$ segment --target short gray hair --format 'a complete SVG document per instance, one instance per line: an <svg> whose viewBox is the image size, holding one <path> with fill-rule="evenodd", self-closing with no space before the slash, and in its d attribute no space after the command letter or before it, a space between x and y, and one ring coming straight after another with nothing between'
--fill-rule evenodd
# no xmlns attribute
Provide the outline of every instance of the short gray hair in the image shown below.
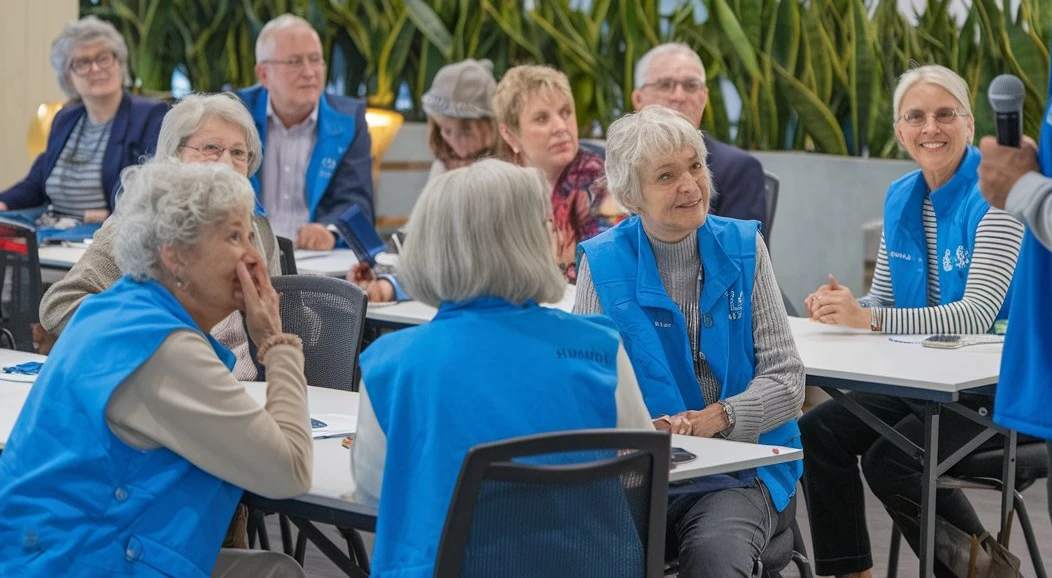
<svg viewBox="0 0 1052 578"><path fill-rule="evenodd" d="M893 124L897 124L902 115L901 103L907 91L916 85L922 83L931 84L943 88L957 100L961 109L966 115L971 116L972 112L969 88L966 81L959 75L947 67L932 64L913 68L904 73L899 79L893 95Z"/></svg>
<svg viewBox="0 0 1052 578"><path fill-rule="evenodd" d="M443 302L458 302L481 296L496 296L518 304L532 299L541 302L556 302L564 296L566 282L555 261L546 224L551 215L550 188L538 170L516 166L496 159L487 159L440 175L426 185L413 210L407 225L407 240L400 258L400 270L409 293L422 302L436 306Z"/></svg>
<svg viewBox="0 0 1052 578"><path fill-rule="evenodd" d="M707 162L708 152L700 131L680 113L659 105L649 105L635 113L627 114L612 123L607 131L605 172L609 191L619 203L632 212L639 213L643 203L641 179L639 173L644 163L655 160L674 152L686 149L694 150L701 162L706 165L706 177L709 182L710 195L715 195Z"/></svg>
<svg viewBox="0 0 1052 578"><path fill-rule="evenodd" d="M79 98L79 94L75 90L69 76L71 72L69 67L72 53L81 45L96 42L104 42L113 53L120 67L124 85L131 85L128 70L128 48L122 36L113 25L94 16L87 16L77 21L67 24L52 43L50 53L50 62L60 88L70 99Z"/></svg>
<svg viewBox="0 0 1052 578"><path fill-rule="evenodd" d="M262 162L262 144L252 116L241 100L234 94L229 92L212 94L192 94L185 97L168 111L163 120L158 137L156 153L157 158L179 159L179 150L202 126L206 121L215 118L241 127L245 132L245 141L250 157L247 175L252 176L258 170Z"/></svg>
<svg viewBox="0 0 1052 578"><path fill-rule="evenodd" d="M300 17L290 13L285 13L267 22L261 30L256 40L255 48L256 64L261 63L269 58L272 47L273 40L276 34L284 30L301 26L306 28L313 32L320 42L320 37L310 22Z"/></svg>
<svg viewBox="0 0 1052 578"><path fill-rule="evenodd" d="M114 252L116 263L122 272L138 280L159 279L162 275L161 249L174 244L195 245L204 227L220 223L239 211L250 217L254 207L254 192L248 180L224 163L185 163L163 159L153 159L143 164L130 166L122 172L121 178L124 194L117 208L117 235Z"/></svg>
<svg viewBox="0 0 1052 578"><path fill-rule="evenodd" d="M638 60L635 67L634 86L635 89L641 89L646 82L646 78L650 65L654 58L663 56L678 55L684 56L695 60L701 69L701 78L703 85L706 81L706 71L700 57L695 50L685 43L677 42L675 43L666 43L658 45L651 49Z"/></svg>

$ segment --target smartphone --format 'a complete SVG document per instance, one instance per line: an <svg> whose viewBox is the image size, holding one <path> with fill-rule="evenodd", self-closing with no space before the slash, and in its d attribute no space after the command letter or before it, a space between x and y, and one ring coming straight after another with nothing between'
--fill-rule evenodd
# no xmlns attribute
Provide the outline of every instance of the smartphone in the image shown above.
<svg viewBox="0 0 1052 578"><path fill-rule="evenodd" d="M921 344L926 347L951 349L961 347L967 344L962 341L962 335L953 335L941 334L939 335L933 335L925 339Z"/></svg>
<svg viewBox="0 0 1052 578"><path fill-rule="evenodd" d="M670 460L672 465L680 464L691 461L697 458L696 455L680 447L671 447Z"/></svg>

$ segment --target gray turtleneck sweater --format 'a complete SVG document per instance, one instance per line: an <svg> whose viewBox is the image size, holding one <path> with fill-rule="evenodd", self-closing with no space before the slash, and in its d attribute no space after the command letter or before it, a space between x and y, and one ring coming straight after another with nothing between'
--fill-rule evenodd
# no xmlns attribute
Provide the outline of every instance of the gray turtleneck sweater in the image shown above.
<svg viewBox="0 0 1052 578"><path fill-rule="evenodd" d="M729 439L755 442L761 434L799 416L804 394L804 368L795 345L767 249L761 237L757 236L755 277L752 295L752 325L756 365L754 377L743 392L727 399L734 413L735 425L726 435ZM696 232L676 243L665 243L648 235L665 291L685 316L692 351L699 352L699 298L704 280L704 269L699 252ZM574 312L588 314L603 312L592 281L586 256L581 255ZM722 387L703 356L697 355L695 359L695 374L707 405L718 401Z"/></svg>

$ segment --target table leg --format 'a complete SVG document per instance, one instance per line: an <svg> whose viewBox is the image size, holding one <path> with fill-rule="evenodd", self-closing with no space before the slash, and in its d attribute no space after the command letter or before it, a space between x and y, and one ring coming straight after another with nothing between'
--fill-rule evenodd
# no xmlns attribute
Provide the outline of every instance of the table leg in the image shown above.
<svg viewBox="0 0 1052 578"><path fill-rule="evenodd" d="M933 576L934 561L935 515L938 459L938 442L939 422L941 407L940 403L928 401L925 405L925 417L924 421L925 439L923 462L923 473L919 545L920 573L920 578L927 578Z"/></svg>
<svg viewBox="0 0 1052 578"><path fill-rule="evenodd" d="M1004 452L1002 482L1002 493L1001 526L998 540L1007 548L1010 532L1010 526L1012 519L1016 466L1016 454L1017 432L1010 429L1004 437Z"/></svg>

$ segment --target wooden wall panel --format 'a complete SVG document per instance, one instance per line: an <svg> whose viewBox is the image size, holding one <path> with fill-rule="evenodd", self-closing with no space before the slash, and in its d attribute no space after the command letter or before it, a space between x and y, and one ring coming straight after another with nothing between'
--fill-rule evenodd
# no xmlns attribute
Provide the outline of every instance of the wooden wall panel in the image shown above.
<svg viewBox="0 0 1052 578"><path fill-rule="evenodd" d="M0 100L0 189L6 188L24 176L32 161L26 150L27 133L30 121L40 103L65 100L52 74L48 58L51 42L65 24L77 18L79 7L77 0L1 0L0 5Z"/></svg>

